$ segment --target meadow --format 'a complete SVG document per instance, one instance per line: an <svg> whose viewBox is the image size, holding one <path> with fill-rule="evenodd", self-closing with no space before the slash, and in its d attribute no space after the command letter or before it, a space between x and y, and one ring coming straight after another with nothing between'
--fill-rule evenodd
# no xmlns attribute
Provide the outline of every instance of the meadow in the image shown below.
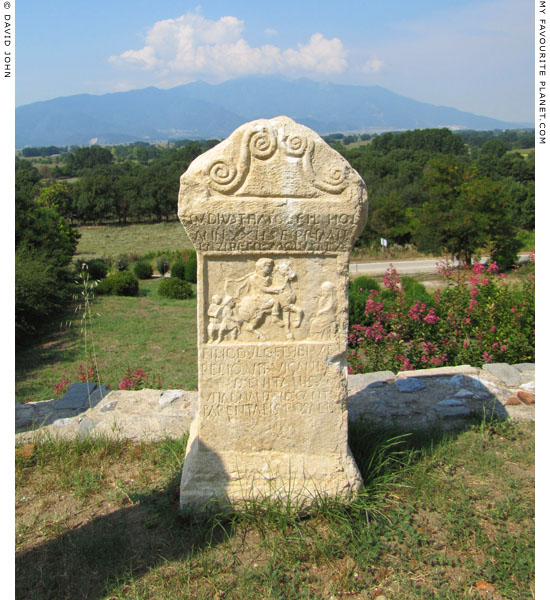
<svg viewBox="0 0 550 600"><path fill-rule="evenodd" d="M67 313L41 342L17 351L16 359L16 402L45 400L56 397L55 388L63 379L70 384L78 381L82 371L94 370L90 379L117 389L126 373L143 368L147 377L147 387L165 389L172 388L197 389L196 299L174 300L160 297L157 292L161 278L140 281L140 293L139 297L101 296L93 298L90 305L90 319L83 320L83 305L80 297L76 297L73 311Z"/></svg>
<svg viewBox="0 0 550 600"><path fill-rule="evenodd" d="M366 422L352 426L349 443L365 481L365 489L352 502L319 500L313 511L300 513L285 505L266 501L251 502L233 515L212 514L206 519L178 512L178 488L186 439L148 444L100 439L69 442L45 440L16 449L16 597L35 600L92 599L234 600L271 599L439 600L475 598L498 600L534 599L534 424L479 422L462 431L445 435L437 429L415 433L384 429Z"/></svg>

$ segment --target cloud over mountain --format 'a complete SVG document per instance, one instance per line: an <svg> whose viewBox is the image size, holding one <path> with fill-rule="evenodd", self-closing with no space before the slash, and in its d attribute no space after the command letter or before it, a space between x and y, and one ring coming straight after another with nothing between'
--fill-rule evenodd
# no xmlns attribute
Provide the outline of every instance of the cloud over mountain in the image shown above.
<svg viewBox="0 0 550 600"><path fill-rule="evenodd" d="M347 51L339 38L327 39L320 33L314 33L306 44L298 44L297 49L291 48L283 49L271 44L253 47L243 37L244 22L233 16L225 16L215 21L205 18L198 14L188 13L174 19L168 19L156 22L147 33L144 46L140 49L130 49L108 59L115 65L149 71L157 71L159 78L172 80L178 77L183 81L199 77L209 78L219 81L245 75L285 73L297 76L309 74L339 74L349 66L346 59Z"/></svg>

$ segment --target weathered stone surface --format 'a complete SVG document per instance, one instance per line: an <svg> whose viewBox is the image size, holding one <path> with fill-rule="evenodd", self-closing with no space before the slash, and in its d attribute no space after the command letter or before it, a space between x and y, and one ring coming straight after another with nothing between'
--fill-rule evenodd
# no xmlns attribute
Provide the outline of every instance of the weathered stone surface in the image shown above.
<svg viewBox="0 0 550 600"><path fill-rule="evenodd" d="M162 393L157 390L111 392L94 408L71 418L63 418L64 410L56 411L53 407L56 401L30 403L16 406L16 440L18 444L34 440L41 437L43 433L66 438L73 438L79 435L79 425L85 416L92 419L98 424L85 435L100 434L116 438L127 438L138 441L147 441L167 436L176 439L187 433L192 419L197 410L198 393L187 391L170 403L168 418L165 409L159 409ZM444 417L434 409L438 403L449 399L450 378L429 376L431 370L425 370L427 387L420 392L403 395L391 384L383 384L379 387L374 384L361 385L362 375L349 375L349 387L348 412L350 422L366 419L384 424L412 429L423 427L438 420L443 420L443 427L460 427L463 420L471 415L457 415ZM464 398L460 401L475 414L492 415L517 421L535 421L535 406L523 404L516 395L517 387L493 387L489 391L474 375L463 379L464 390L472 387L476 383L478 391L473 397ZM52 424L29 431L22 431L21 418L17 416L22 409L28 415L28 410L41 405L49 406ZM380 378L384 379L388 372L380 372ZM515 404L509 404L509 398L514 398ZM160 428L169 421L169 427ZM175 390L166 390L171 394Z"/></svg>
<svg viewBox="0 0 550 600"><path fill-rule="evenodd" d="M89 401L88 399L90 394L96 389L97 384L93 382L78 382L70 385L67 391L57 404L57 408L62 409L79 409L85 406Z"/></svg>
<svg viewBox="0 0 550 600"><path fill-rule="evenodd" d="M422 390L426 388L426 383L417 378L411 378L407 379L399 379L394 382L394 384L400 392L405 393L409 393L416 392Z"/></svg>
<svg viewBox="0 0 550 600"><path fill-rule="evenodd" d="M452 399L448 399L440 401L436 403L436 407L439 406L463 406L464 402L461 401L454 398L450 398Z"/></svg>
<svg viewBox="0 0 550 600"><path fill-rule="evenodd" d="M521 402L517 396L511 396L506 400L505 405L508 406L519 405L522 403Z"/></svg>
<svg viewBox="0 0 550 600"><path fill-rule="evenodd" d="M482 370L487 371L507 385L521 385L521 375L519 370L506 363L493 363L491 364L485 364Z"/></svg>
<svg viewBox="0 0 550 600"><path fill-rule="evenodd" d="M199 411L191 429L182 475L180 505L202 508L212 497L222 504L237 504L241 499L283 495L301 503L320 493L331 495L351 494L361 486L361 477L347 446L347 292L350 248L366 222L367 196L365 184L347 162L315 133L285 117L251 122L237 129L228 139L195 160L181 179L178 214L198 253L198 292Z"/></svg>
<svg viewBox="0 0 550 600"><path fill-rule="evenodd" d="M531 405L535 403L535 394L521 390L517 392L517 397L525 404Z"/></svg>
<svg viewBox="0 0 550 600"><path fill-rule="evenodd" d="M383 386L385 383L394 381L395 377L394 373L390 371L381 371L374 373L356 374L351 377L348 377L348 390L353 390L362 389L370 386L371 388Z"/></svg>
<svg viewBox="0 0 550 600"><path fill-rule="evenodd" d="M533 363L516 363L511 366L515 368L522 372L529 372L534 374L535 370L535 364Z"/></svg>

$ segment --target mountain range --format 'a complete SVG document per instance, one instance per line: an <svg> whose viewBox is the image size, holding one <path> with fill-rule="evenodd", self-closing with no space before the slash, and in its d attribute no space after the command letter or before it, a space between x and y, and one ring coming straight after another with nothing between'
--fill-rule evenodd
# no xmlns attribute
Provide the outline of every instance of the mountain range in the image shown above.
<svg viewBox="0 0 550 600"><path fill-rule="evenodd" d="M140 141L154 141L191 138L225 138L238 126L250 120L286 115L323 135L335 132L374 132L441 127L483 130L523 128L533 128L533 123L511 123L410 99L378 86L359 86L317 82L304 78L292 80L276 76L258 76L231 80L215 85L199 81L167 89L149 88L101 95L80 94L27 104L15 109L16 147L58 145L113 144Z"/></svg>

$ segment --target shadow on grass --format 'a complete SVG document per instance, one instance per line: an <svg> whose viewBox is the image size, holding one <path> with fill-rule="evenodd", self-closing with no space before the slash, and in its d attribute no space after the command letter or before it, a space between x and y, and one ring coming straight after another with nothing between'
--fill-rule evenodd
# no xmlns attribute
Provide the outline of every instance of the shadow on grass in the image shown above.
<svg viewBox="0 0 550 600"><path fill-rule="evenodd" d="M73 360L82 351L79 347L80 318L73 310L60 315L31 340L16 346L16 372L25 371L47 365Z"/></svg>
<svg viewBox="0 0 550 600"><path fill-rule="evenodd" d="M119 585L127 584L168 561L184 561L202 548L215 546L227 536L222 524L223 520L214 518L196 518L181 515L178 510L179 475L175 475L164 489L153 491L147 494L129 494L129 500L134 504L96 518L30 550L22 552L16 556L16 598L39 600L85 599L89 600L103 598Z"/></svg>

